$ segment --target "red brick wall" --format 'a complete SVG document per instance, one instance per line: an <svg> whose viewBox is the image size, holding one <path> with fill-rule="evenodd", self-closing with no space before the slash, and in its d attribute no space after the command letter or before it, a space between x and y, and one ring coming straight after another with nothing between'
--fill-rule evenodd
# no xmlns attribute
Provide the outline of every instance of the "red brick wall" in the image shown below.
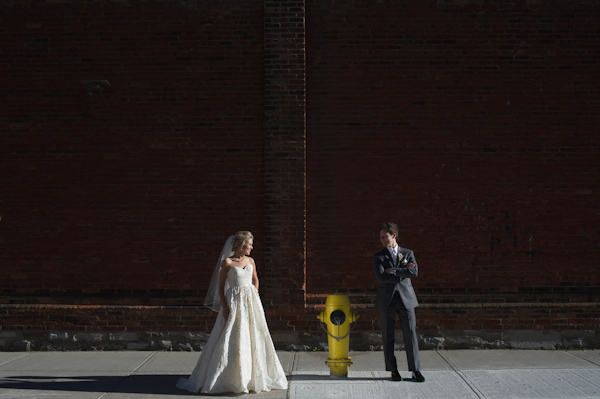
<svg viewBox="0 0 600 399"><path fill-rule="evenodd" d="M320 333L315 317L328 292L349 292L360 316L356 332L378 331L376 313L371 307L376 289L372 271L372 253L379 249L378 225L388 219L401 224L401 245L414 249L421 271L414 284L422 304L418 318L421 331L523 329L600 331L594 303L598 302L598 174L599 43L597 28L600 10L594 2L473 2L319 1L85 2L65 1L0 3L0 168L0 263L0 329L4 331L80 330L85 331L209 330L215 315L200 307L218 253L228 234L240 229L253 230L263 300L272 331L314 337ZM80 80L106 79L112 86L88 92Z"/></svg>
<svg viewBox="0 0 600 399"><path fill-rule="evenodd" d="M265 1L264 16L264 94L265 171L264 175L265 187L264 207L265 211L265 273L262 274L266 289L260 289L267 308L278 313L289 314L291 310L302 309L305 303L306 217L306 156L305 149L306 133L305 98L306 94L305 75L305 45L304 0ZM291 328L284 315L282 323L276 324L285 329Z"/></svg>
<svg viewBox="0 0 600 399"><path fill-rule="evenodd" d="M413 283L419 294L495 293L554 292L563 299L576 293L597 291L600 281L597 265L600 216L598 206L600 77L597 72L600 53L597 25L600 9L595 2L434 2L338 2L318 0L307 3L307 100L308 230L307 289L309 296L337 289L352 292L373 290L372 253L379 249L378 227L382 221L394 221L401 226L400 244L415 251L420 273Z"/></svg>
<svg viewBox="0 0 600 399"><path fill-rule="evenodd" d="M16 2L0 6L2 18L2 76L0 153L2 158L0 239L4 272L0 292L5 295L60 296L57 301L118 301L122 303L148 302L149 298L172 298L184 303L197 302L197 294L204 291L218 253L227 235L244 228L256 233L256 255L261 262L264 253L263 174L264 165L263 114L263 4L255 1L204 1L186 5L171 1L141 2ZM87 92L80 80L105 79L112 85L100 92Z"/></svg>

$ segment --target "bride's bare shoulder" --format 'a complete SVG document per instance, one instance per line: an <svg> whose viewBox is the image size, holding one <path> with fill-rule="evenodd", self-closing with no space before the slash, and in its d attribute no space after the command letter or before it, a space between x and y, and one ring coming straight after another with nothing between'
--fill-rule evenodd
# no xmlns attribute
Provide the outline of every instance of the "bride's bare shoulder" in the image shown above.
<svg viewBox="0 0 600 399"><path fill-rule="evenodd" d="M222 269L228 269L232 267L233 266L232 263L233 262L231 258L225 258L222 263Z"/></svg>

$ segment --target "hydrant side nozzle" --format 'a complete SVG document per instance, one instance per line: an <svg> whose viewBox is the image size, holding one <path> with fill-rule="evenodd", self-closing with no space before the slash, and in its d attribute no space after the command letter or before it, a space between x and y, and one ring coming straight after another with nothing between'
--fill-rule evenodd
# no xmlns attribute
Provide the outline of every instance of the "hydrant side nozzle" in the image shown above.
<svg viewBox="0 0 600 399"><path fill-rule="evenodd" d="M321 322L325 322L325 311L322 311L317 317Z"/></svg>

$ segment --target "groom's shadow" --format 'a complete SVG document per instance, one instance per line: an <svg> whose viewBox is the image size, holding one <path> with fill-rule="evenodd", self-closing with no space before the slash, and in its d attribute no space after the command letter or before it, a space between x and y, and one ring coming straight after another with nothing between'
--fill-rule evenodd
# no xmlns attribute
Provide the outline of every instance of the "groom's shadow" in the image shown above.
<svg viewBox="0 0 600 399"><path fill-rule="evenodd" d="M331 377L327 375L301 374L294 374L291 378L291 382L296 382L323 381L338 382L338 383L346 381L349 382L359 382L363 381L367 382L382 381L388 381L393 382L390 376L382 377L374 377L376 376L368 377L363 376L359 377L351 377L339 378ZM402 381L411 382L417 382L412 378L403 378Z"/></svg>

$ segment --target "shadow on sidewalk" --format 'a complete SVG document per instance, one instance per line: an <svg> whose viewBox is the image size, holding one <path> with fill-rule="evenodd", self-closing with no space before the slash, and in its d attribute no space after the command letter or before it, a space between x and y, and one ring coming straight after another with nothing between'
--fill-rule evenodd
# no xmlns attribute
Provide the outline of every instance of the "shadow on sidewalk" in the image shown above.
<svg viewBox="0 0 600 399"><path fill-rule="evenodd" d="M334 383L355 382L359 382L364 381L364 382L387 381L396 383L399 381L392 381L391 377L357 377L337 378L319 374L318 375L310 374L294 374L290 377L292 382L321 381L326 381ZM401 382L417 382L412 378L403 378Z"/></svg>
<svg viewBox="0 0 600 399"><path fill-rule="evenodd" d="M176 384L180 377L187 377L187 375L168 375L160 374L158 375L101 376L23 376L21 375L4 377L0 378L0 389L30 390L43 391L88 392L96 392L148 394L179 395L185 396L191 393L177 389Z"/></svg>

